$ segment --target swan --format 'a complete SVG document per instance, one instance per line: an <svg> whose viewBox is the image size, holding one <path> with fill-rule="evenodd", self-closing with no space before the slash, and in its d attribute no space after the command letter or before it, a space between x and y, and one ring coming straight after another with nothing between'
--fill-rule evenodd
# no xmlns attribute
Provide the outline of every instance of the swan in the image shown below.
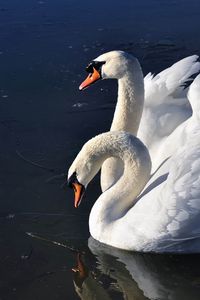
<svg viewBox="0 0 200 300"><path fill-rule="evenodd" d="M68 181L75 193L75 207L78 207L88 184L97 173L106 159L112 156L123 163L123 174L114 184L102 193L93 206L89 219L89 229L92 237L102 243L118 248L131 251L156 252L163 253L167 252L188 253L200 252L200 154L200 105L198 101L200 97L200 75L198 75L189 89L189 97L193 110L192 116L182 124L178 126L174 133L177 139L177 146L174 154L163 162L159 169L151 175L151 160L148 149L138 138L127 132L121 131L112 131L98 135L87 142L77 156L68 171Z"/></svg>
<svg viewBox="0 0 200 300"><path fill-rule="evenodd" d="M115 131L122 130L127 131L140 138L148 148L152 161L152 171L156 170L162 162L172 154L171 148L166 148L162 146L168 143L168 140L175 129L182 123L191 116L191 107L187 98L187 90L182 87L190 78L194 74L200 71L200 64L197 60L197 55L190 56L183 59L174 64L169 68L154 76L150 72L144 79L142 72L141 67L138 61L134 56L122 51L112 51L103 54L96 58L87 66L86 70L90 75L84 80L78 89L82 90L101 79L118 79L118 96L117 103L111 127L111 131ZM103 164L101 172L101 187L103 192L110 187L119 179L123 172L123 166L121 162L115 158L110 158ZM176 137L175 138L172 142L175 143Z"/></svg>

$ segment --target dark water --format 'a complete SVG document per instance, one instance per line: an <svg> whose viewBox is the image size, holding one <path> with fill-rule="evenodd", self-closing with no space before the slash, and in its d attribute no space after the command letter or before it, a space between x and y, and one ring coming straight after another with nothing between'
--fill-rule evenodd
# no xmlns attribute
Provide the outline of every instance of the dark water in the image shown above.
<svg viewBox="0 0 200 300"><path fill-rule="evenodd" d="M121 49L135 54L140 60L145 73L159 71L186 55L199 54L200 44L199 31L200 20L199 15L200 1L172 0L100 1L58 0L28 1L0 0L0 167L0 300L20 299L79 299L79 295L83 299L200 299L200 270L199 256L168 256L133 254L101 247L90 240L90 251L88 247L88 215L91 207L100 192L97 178L90 186L81 207L76 211L73 206L73 196L71 191L63 188L64 176L71 162L83 143L95 134L108 130L112 119L116 96L116 82L102 82L82 93L78 91L79 84L85 76L84 67L91 59L108 50Z"/></svg>

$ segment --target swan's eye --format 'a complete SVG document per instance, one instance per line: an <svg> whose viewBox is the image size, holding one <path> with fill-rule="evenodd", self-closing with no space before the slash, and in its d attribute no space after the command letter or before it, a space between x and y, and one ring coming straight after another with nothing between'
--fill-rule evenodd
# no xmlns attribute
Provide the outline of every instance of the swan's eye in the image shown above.
<svg viewBox="0 0 200 300"><path fill-rule="evenodd" d="M91 61L87 67L86 66L86 71L89 73L93 73L93 68L94 68L100 73L102 65L106 63L104 62L92 61L92 63Z"/></svg>

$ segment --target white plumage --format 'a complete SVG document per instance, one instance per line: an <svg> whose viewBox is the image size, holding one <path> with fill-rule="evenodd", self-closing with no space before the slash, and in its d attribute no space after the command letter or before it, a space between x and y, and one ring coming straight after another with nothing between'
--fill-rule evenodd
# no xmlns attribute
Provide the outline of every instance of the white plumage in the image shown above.
<svg viewBox="0 0 200 300"><path fill-rule="evenodd" d="M197 60L198 56L194 55L183 59L174 64L169 68L163 71L154 77L150 73L144 78L145 90L145 99L141 121L137 135L145 144L149 150L152 158L153 170L157 168L162 161L158 160L157 158L160 154L163 148L162 146L178 126L191 116L192 110L191 108L192 104L187 94L188 90L184 86L187 81L189 81L192 75L199 72L200 64ZM167 157L168 151L166 147L163 154ZM195 94L190 98L195 99ZM193 108L193 112L198 110ZM193 85L193 91L196 89Z"/></svg>
<svg viewBox="0 0 200 300"><path fill-rule="evenodd" d="M169 135L162 139L158 136L149 149L154 166L159 166L158 170L154 167L153 174L149 179L150 161L146 147L137 139L125 132L110 132L95 137L86 144L76 158L69 171L69 176L75 171L79 182L86 186L91 179L97 172L104 162L103 177L110 184L104 185L102 194L93 206L89 222L91 235L96 239L104 243L121 249L141 251L191 253L189 252L200 252L200 125L199 120L200 82L200 75L198 75L189 88L188 98L191 104L190 110L191 116L186 120L182 117L182 124L173 124L174 128ZM143 105L142 94L142 83L135 81L136 77L141 80L141 72L137 62L133 59L120 52L119 57L124 56L126 63L126 69L123 64L123 71L128 70L128 76L118 78L120 90L113 123L117 128L117 122L116 118L120 119L119 124L123 123L124 114L120 115L120 108L130 116L134 107L136 112L140 112ZM184 65L184 72L177 72L180 76L180 82L183 83L199 66L194 56L176 64ZM171 73L169 68L158 76L159 81L163 75L166 80L166 86L175 91L183 89L166 78ZM137 123L132 127L136 132L139 125L139 119L131 121ZM155 117L160 104L164 108L166 104L161 101L159 105L155 106ZM142 114L143 125L148 125L149 119L143 120L145 114ZM105 64L102 70L104 75L109 66ZM171 121L176 119L176 112L169 117ZM131 77L130 70L134 71L136 67L136 76ZM153 140L151 125L148 133ZM155 146L160 150L156 153L153 152ZM116 176L115 172L118 166L120 170ZM130 87L130 80L133 80L133 86ZM148 75L148 80L155 81ZM151 104L151 115L154 112ZM141 126L137 135L142 132ZM139 98L135 91L139 91ZM173 96L168 94L165 98ZM123 108L125 101L127 106ZM112 157L110 163L108 157ZM109 163L105 166L105 160ZM125 97L123 98L123 87ZM145 103L147 109L148 103ZM151 102L154 100L146 100Z"/></svg>
<svg viewBox="0 0 200 300"><path fill-rule="evenodd" d="M152 170L155 171L164 160L172 154L171 148L163 146L170 140L170 143L174 143L170 138L172 134L177 127L191 116L192 110L187 94L188 89L184 89L184 84L191 80L191 76L200 71L200 64L197 60L199 56L195 55L184 58L158 74L154 77L149 73L144 79L140 65L136 58L122 51L112 51L101 55L94 60L98 62L105 62L101 71L103 79L118 79L118 96L117 103L111 127L111 130L122 130L127 131L139 137L148 148L152 161ZM101 186L103 191L112 185L121 175L123 171L123 167L118 160L111 159L103 164L101 175Z"/></svg>

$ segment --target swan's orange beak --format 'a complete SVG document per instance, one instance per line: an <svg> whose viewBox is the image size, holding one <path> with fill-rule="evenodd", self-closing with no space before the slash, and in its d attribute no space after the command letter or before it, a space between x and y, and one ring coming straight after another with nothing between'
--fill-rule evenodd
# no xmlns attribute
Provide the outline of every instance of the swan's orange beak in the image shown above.
<svg viewBox="0 0 200 300"><path fill-rule="evenodd" d="M75 196L74 203L75 208L79 208L78 207L80 204L85 191L85 186L80 183L79 182L76 175L76 172L75 172L67 179L68 183L68 186L71 188L73 188Z"/></svg>
<svg viewBox="0 0 200 300"><path fill-rule="evenodd" d="M72 182L72 186L74 191L75 196L74 200L74 204L75 208L78 208L79 204L80 205L85 189L83 185L77 182L73 183Z"/></svg>
<svg viewBox="0 0 200 300"><path fill-rule="evenodd" d="M101 76L99 72L93 67L93 72L89 74L87 78L83 81L79 87L79 90L82 90L88 87L95 82L101 78Z"/></svg>

